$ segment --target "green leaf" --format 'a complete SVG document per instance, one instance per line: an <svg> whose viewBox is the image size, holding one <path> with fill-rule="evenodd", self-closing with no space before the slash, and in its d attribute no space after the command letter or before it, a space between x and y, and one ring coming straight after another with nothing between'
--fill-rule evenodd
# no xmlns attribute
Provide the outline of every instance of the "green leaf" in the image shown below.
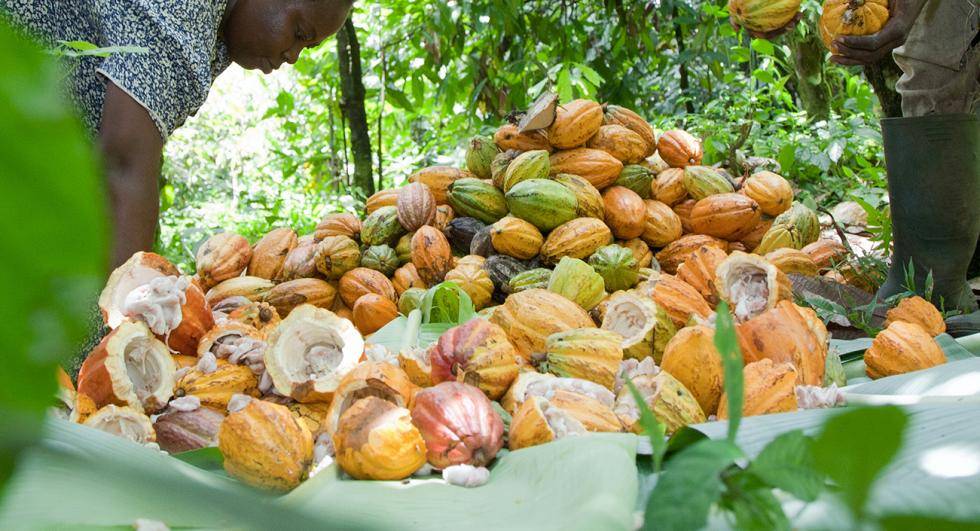
<svg viewBox="0 0 980 531"><path fill-rule="evenodd" d="M930 517L914 515L890 515L879 519L879 523L882 529L886 531L901 531L918 530L941 531L976 531L980 525L976 520L964 521L960 521L939 517Z"/></svg>
<svg viewBox="0 0 980 531"><path fill-rule="evenodd" d="M90 140L63 92L64 73L55 59L21 37L0 20L0 72L0 184L0 227L0 246L5 258L0 264L0 275L8 280L0 310L0 343L3 347L4 370L0 372L0 417L5 421L0 433L0 487L5 483L16 454L39 435L44 412L51 403L56 387L54 376L57 363L67 361L92 330L90 322L106 271L108 222L104 184Z"/></svg>
<svg viewBox="0 0 980 531"><path fill-rule="evenodd" d="M759 488L749 490L740 490L726 496L725 504L734 515L737 529L749 531L768 531L772 530L781 531L787 531L792 528L780 502L769 488Z"/></svg>
<svg viewBox="0 0 980 531"><path fill-rule="evenodd" d="M201 469L212 471L224 471L223 466L224 458L220 450L216 447L208 447L195 450L174 454L174 458L194 466Z"/></svg>
<svg viewBox="0 0 980 531"><path fill-rule="evenodd" d="M570 76L568 69L563 68L558 75L556 86L560 101L564 103L571 101L574 97Z"/></svg>
<svg viewBox="0 0 980 531"><path fill-rule="evenodd" d="M763 39L753 39L750 45L753 50L760 55L766 56L770 56L774 55L775 49L773 44L769 40Z"/></svg>
<svg viewBox="0 0 980 531"><path fill-rule="evenodd" d="M766 446L749 466L748 471L770 486L786 491L802 501L814 501L822 490L825 483L824 476L814 469L811 449L812 439L798 430L782 434Z"/></svg>
<svg viewBox="0 0 980 531"><path fill-rule="evenodd" d="M908 420L907 414L898 407L885 406L876 408L859 408L847 411L829 419L812 445L812 450L815 467L834 480L851 511L859 517L864 514L865 506L875 480L897 453L902 444L904 431Z"/></svg>
<svg viewBox="0 0 980 531"><path fill-rule="evenodd" d="M423 323L446 323L461 324L473 318L476 314L472 301L466 292L453 282L444 282L429 289L423 298L420 307L423 317Z"/></svg>
<svg viewBox="0 0 980 531"><path fill-rule="evenodd" d="M668 459L696 443L708 438L703 432L689 426L683 426L672 435L668 441L665 451L664 459Z"/></svg>
<svg viewBox="0 0 980 531"><path fill-rule="evenodd" d="M627 379L626 384L640 411L640 417L639 422L643 432L647 435L651 443L653 463L653 472L660 472L663 459L667 449L666 428L655 416L646 403L642 395L632 382L632 380Z"/></svg>
<svg viewBox="0 0 980 531"><path fill-rule="evenodd" d="M723 301L718 305L716 312L717 317L714 343L722 358L724 373L724 387L727 398L728 410L728 440L734 443L742 416L744 396L743 367L742 355L737 341L731 316L727 303Z"/></svg>
<svg viewBox="0 0 980 531"><path fill-rule="evenodd" d="M720 474L742 456L737 447L725 441L704 440L679 453L668 463L647 503L644 530L684 530L699 529L704 526L710 509L721 497L724 487Z"/></svg>

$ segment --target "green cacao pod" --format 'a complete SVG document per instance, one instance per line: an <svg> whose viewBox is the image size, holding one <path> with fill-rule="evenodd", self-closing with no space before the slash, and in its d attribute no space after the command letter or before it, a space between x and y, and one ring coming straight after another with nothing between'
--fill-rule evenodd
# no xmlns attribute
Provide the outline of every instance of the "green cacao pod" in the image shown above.
<svg viewBox="0 0 980 531"><path fill-rule="evenodd" d="M614 184L625 187L637 193L641 198L646 200L651 198L651 184L655 178L655 174L651 170L644 166L635 164L625 166Z"/></svg>
<svg viewBox="0 0 980 531"><path fill-rule="evenodd" d="M575 218L577 210L577 200L575 194L570 190L561 184L551 180L541 179L531 179L517 184L507 192L506 197L507 206L512 214L531 223L542 231L546 232Z"/></svg>
<svg viewBox="0 0 980 531"><path fill-rule="evenodd" d="M533 150L524 152L511 161L504 174L502 190L505 192L509 191L512 187L521 182L532 179L548 179L550 168L549 153L544 150Z"/></svg>
<svg viewBox="0 0 980 531"><path fill-rule="evenodd" d="M506 171L512 161L521 154L521 151L511 149L500 153L495 156L491 164L491 178L494 185L498 188L503 188L503 182Z"/></svg>
<svg viewBox="0 0 980 531"><path fill-rule="evenodd" d="M354 240L346 236L329 236L317 243L314 252L314 260L317 270L329 280L339 279L346 272L358 267L361 255L358 245Z"/></svg>
<svg viewBox="0 0 980 531"><path fill-rule="evenodd" d="M621 344L623 338L618 332L597 328L579 328L553 333L546 339L546 359L539 369L557 376L583 379L594 382L612 390L623 359L623 351Z"/></svg>
<svg viewBox="0 0 980 531"><path fill-rule="evenodd" d="M683 184L690 197L696 200L700 200L711 195L723 193L729 193L734 192L734 187L730 181L720 172L713 168L705 166L688 166L684 168Z"/></svg>
<svg viewBox="0 0 980 531"><path fill-rule="evenodd" d="M602 277L587 263L581 260L567 256L561 259L550 277L547 289L564 297L574 302L587 311L592 309L601 302L606 295Z"/></svg>
<svg viewBox="0 0 980 531"><path fill-rule="evenodd" d="M509 293L517 293L529 289L546 289L552 273L551 269L541 268L537 268L519 273L511 278L508 284Z"/></svg>
<svg viewBox="0 0 980 531"><path fill-rule="evenodd" d="M409 288L402 293L398 302L398 308L400 313L407 316L412 310L420 308L422 299L426 295L426 290L422 288Z"/></svg>
<svg viewBox="0 0 980 531"><path fill-rule="evenodd" d="M411 241L414 231L401 236L396 244L395 251L398 259L399 265L403 265L407 263L411 262Z"/></svg>
<svg viewBox="0 0 980 531"><path fill-rule="evenodd" d="M390 244L396 241L399 237L406 232L399 221L397 207L393 206L383 206L371 213L363 222L361 232L361 239L364 244L369 245L375 245Z"/></svg>
<svg viewBox="0 0 980 531"><path fill-rule="evenodd" d="M493 224L490 233L493 249L500 253L524 260L530 259L538 255L544 239L540 231L532 224L522 219L511 216L507 216Z"/></svg>
<svg viewBox="0 0 980 531"><path fill-rule="evenodd" d="M450 205L458 215L472 217L477 219L486 224L493 223L507 214L507 205L503 193L488 181L472 178L465 178L453 182L448 188L448 200Z"/></svg>
<svg viewBox="0 0 980 531"><path fill-rule="evenodd" d="M550 233L542 246L540 253L541 259L548 264L558 263L564 257L583 259L588 257L601 247L612 243L613 236L610 230L603 221L593 218L577 218L559 226Z"/></svg>
<svg viewBox="0 0 980 531"><path fill-rule="evenodd" d="M728 8L732 21L739 26L755 32L766 33L782 28L792 21L800 9L801 0L729 0Z"/></svg>
<svg viewBox="0 0 980 531"><path fill-rule="evenodd" d="M387 245L378 245L368 247L361 255L360 266L379 271L387 277L390 277L399 266L399 260L396 251Z"/></svg>
<svg viewBox="0 0 980 531"><path fill-rule="evenodd" d="M603 278L606 291L611 293L616 291L630 289L638 282L639 268L632 250L616 245L607 245L597 250L589 259L589 263L598 274Z"/></svg>
<svg viewBox="0 0 980 531"><path fill-rule="evenodd" d="M600 219L604 219L604 201L601 194L589 181L582 177L570 174L559 174L554 177L555 181L560 183L573 192L577 201L576 217L590 217Z"/></svg>
<svg viewBox="0 0 980 531"><path fill-rule="evenodd" d="M759 245L754 249L753 253L763 256L773 251L784 248L799 249L803 247L803 239L797 228L791 224L773 224L763 237Z"/></svg>
<svg viewBox="0 0 980 531"><path fill-rule="evenodd" d="M452 247L458 254L463 255L468 254L470 250L472 241L476 234L485 228L487 225L481 221L471 217L457 217L450 221L443 232L444 232Z"/></svg>
<svg viewBox="0 0 980 531"><path fill-rule="evenodd" d="M470 141L467 149L465 158L467 170L481 179L487 179L491 178L491 165L499 150L491 138L482 136L475 136Z"/></svg>

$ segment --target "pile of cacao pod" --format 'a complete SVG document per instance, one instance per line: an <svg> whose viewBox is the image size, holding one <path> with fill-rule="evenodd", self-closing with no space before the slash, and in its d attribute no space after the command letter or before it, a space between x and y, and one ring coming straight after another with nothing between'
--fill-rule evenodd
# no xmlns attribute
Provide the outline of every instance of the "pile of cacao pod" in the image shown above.
<svg viewBox="0 0 980 531"><path fill-rule="evenodd" d="M794 304L788 274L825 275L847 253L839 243L820 239L816 213L794 200L791 183L769 170L734 176L722 168L702 165L701 141L681 129L658 133L636 113L618 106L579 99L558 107L553 124L527 132L507 123L491 138L477 137L468 144L465 169L441 166L420 169L400 188L377 193L368 200L364 219L350 213L326 215L311 234L299 236L289 228L275 229L254 243L232 232L214 235L199 248L195 274L186 276L162 256L139 252L112 274L99 302L109 333L83 364L76 387L64 376L61 393L72 420L174 453L217 444L229 473L252 485L282 490L294 488L330 455L352 478L403 480L423 468L486 467L505 443L514 450L588 432L639 431L639 406L623 382L630 379L667 431L727 415L721 358L714 345L714 311L723 300L731 310L745 364L745 415L755 415L809 408L824 387L843 384L839 358L828 351L828 330L813 310ZM934 340L943 319L926 300L908 299L896 308L866 358L869 376L878 377L924 368L945 360ZM431 347L393 352L371 342L371 334L418 307L425 290L445 281L456 283L480 310L478 316L447 331Z"/></svg>

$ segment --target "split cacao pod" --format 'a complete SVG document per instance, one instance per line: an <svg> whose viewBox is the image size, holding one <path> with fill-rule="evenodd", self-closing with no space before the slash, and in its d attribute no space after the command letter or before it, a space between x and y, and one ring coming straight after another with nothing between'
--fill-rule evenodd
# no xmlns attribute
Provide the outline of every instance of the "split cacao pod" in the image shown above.
<svg viewBox="0 0 980 531"><path fill-rule="evenodd" d="M496 308L490 318L491 322L501 327L506 333L510 341L525 360L530 362L532 355L546 353L546 338L554 333L576 328L585 328L594 327L592 320L582 308L562 296L543 289L529 289L510 295L504 304Z"/></svg>
<svg viewBox="0 0 980 531"><path fill-rule="evenodd" d="M798 406L796 395L797 376L794 367L788 363L775 363L769 359L765 359L749 363L743 368L744 393L743 408L743 417L796 411ZM719 404L717 415L718 419L728 419L727 395L723 394Z"/></svg>

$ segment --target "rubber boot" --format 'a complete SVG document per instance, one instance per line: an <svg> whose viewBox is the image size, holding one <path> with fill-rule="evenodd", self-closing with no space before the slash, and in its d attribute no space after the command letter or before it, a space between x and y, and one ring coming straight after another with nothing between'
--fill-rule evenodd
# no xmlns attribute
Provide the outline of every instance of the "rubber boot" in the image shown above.
<svg viewBox="0 0 980 531"><path fill-rule="evenodd" d="M906 290L906 269L911 260L915 268L914 288L922 296L927 276L931 271L934 285L932 300L937 306L947 310L959 310L964 314L952 321L959 334L969 334L971 327L980 332L980 315L977 311L977 301L966 281L966 275L980 235L980 121L976 116L965 114L886 119L881 122L887 169L894 244L891 266L887 279L878 292L879 301Z"/></svg>

